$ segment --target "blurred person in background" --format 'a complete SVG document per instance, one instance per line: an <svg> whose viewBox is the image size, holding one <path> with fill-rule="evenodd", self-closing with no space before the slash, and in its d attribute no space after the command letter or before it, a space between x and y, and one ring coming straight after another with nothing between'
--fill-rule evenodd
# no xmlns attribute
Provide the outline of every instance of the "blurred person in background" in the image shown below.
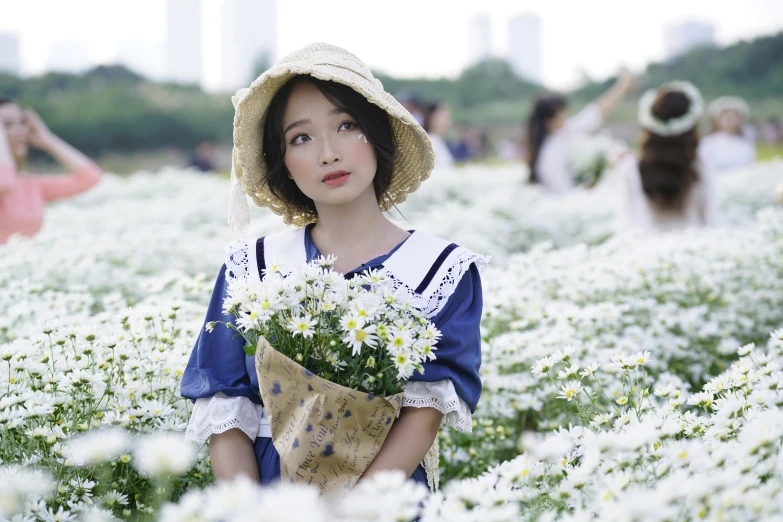
<svg viewBox="0 0 783 522"><path fill-rule="evenodd" d="M404 92L398 93L396 97L402 106L412 115L419 125L424 125L424 111L421 103L419 99L414 93L403 91Z"/></svg>
<svg viewBox="0 0 783 522"><path fill-rule="evenodd" d="M39 231L43 223L44 208L47 202L74 196L87 190L99 182L101 171L93 161L51 132L38 115L31 110L23 108L10 98L0 96L0 244L6 243L11 236L15 234L32 237ZM51 155L69 174L64 175L34 175L24 173L30 146Z"/></svg>
<svg viewBox="0 0 783 522"><path fill-rule="evenodd" d="M537 98L527 122L527 139L528 163L530 170L529 182L540 185L549 192L557 194L569 191L574 185L574 176L567 164L568 154L572 141L581 134L589 134L599 130L608 115L635 86L635 78L625 70L609 90L570 119L567 115L567 101L563 96L549 94Z"/></svg>
<svg viewBox="0 0 783 522"><path fill-rule="evenodd" d="M453 166L454 162L454 158L445 137L451 127L452 121L450 109L447 103L441 101L429 105L425 108L423 129L427 132L432 144L435 155L435 168L447 168Z"/></svg>
<svg viewBox="0 0 783 522"><path fill-rule="evenodd" d="M215 143L211 140L207 139L202 141L195 147L188 168L194 168L202 172L210 172L215 170L214 160L215 154Z"/></svg>
<svg viewBox="0 0 783 522"><path fill-rule="evenodd" d="M716 98L709 106L708 111L712 132L702 139L699 148L699 155L702 162L709 165L710 171L719 172L753 164L757 158L756 146L752 136L752 131L746 124L749 114L749 106L742 98L730 96Z"/></svg>
<svg viewBox="0 0 783 522"><path fill-rule="evenodd" d="M454 158L455 162L466 162L472 159L473 155L468 142L469 134L467 127L460 127L458 130L458 139L450 145L451 152Z"/></svg>
<svg viewBox="0 0 783 522"><path fill-rule="evenodd" d="M783 129L781 129L781 125L777 118L773 117L770 117L760 125L760 132L763 139L767 144L777 145L783 142Z"/></svg>
<svg viewBox="0 0 783 522"><path fill-rule="evenodd" d="M697 128L704 109L701 94L695 86L686 82L670 82L655 90L649 91L641 98L639 106L639 123L644 130L641 147L641 155L638 159L629 153L619 161L617 167L620 194L619 227L661 231L717 225L719 220L719 203L715 175L698 157L699 136Z"/></svg>

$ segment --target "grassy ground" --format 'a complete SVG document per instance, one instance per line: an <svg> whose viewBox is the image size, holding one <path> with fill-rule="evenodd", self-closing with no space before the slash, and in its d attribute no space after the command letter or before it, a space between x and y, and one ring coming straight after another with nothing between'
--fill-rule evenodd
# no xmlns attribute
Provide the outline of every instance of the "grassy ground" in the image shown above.
<svg viewBox="0 0 783 522"><path fill-rule="evenodd" d="M761 161L767 160L771 160L777 158L783 158L783 144L779 144L775 145L763 143L758 145L758 159Z"/></svg>

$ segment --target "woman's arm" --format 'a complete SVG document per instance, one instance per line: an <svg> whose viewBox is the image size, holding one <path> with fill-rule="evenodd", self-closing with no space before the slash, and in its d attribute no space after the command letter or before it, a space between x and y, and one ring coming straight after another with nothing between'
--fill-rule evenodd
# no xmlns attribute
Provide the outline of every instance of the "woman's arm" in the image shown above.
<svg viewBox="0 0 783 522"><path fill-rule="evenodd" d="M635 78L629 71L624 71L610 89L593 102L598 108L602 118L605 119L608 115L624 97L634 89L635 85Z"/></svg>
<svg viewBox="0 0 783 522"><path fill-rule="evenodd" d="M260 482L256 458L252 442L244 432L237 428L233 428L219 434L211 434L209 448L211 463L216 480L232 480L240 475L244 475L256 482Z"/></svg>
<svg viewBox="0 0 783 522"><path fill-rule="evenodd" d="M440 427L444 415L435 408L424 408L406 407L401 410L398 418L394 423L380 451L361 478L369 477L374 473L387 470L402 470L407 477L411 476L426 455L433 443Z"/></svg>

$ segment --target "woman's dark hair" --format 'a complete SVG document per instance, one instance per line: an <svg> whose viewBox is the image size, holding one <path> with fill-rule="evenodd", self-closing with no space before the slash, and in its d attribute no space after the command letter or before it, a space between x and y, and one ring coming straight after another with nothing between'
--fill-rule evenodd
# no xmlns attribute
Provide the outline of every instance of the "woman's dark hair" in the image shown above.
<svg viewBox="0 0 783 522"><path fill-rule="evenodd" d="M698 179L699 174L696 166L697 150L699 138L695 127L679 135L669 136L661 136L648 131L643 139L641 157L639 165L643 190L648 199L656 206L663 209L680 210L692 186ZM665 121L685 115L690 107L690 100L683 92L672 91L661 94L653 105L652 112L656 118Z"/></svg>
<svg viewBox="0 0 783 522"><path fill-rule="evenodd" d="M287 143L283 134L283 116L292 91L299 84L307 82L315 86L332 103L352 116L370 144L374 147L377 163L377 169L373 181L373 185L377 200L380 204L391 184L393 170L396 158L396 146L389 116L382 108L368 101L365 97L348 86L335 82L322 80L306 75L299 75L288 81L273 97L263 124L263 148L267 169L264 181L273 195L304 213L318 216L314 202L301 191L293 180L289 178L289 172L284 162Z"/></svg>
<svg viewBox="0 0 783 522"><path fill-rule="evenodd" d="M540 96L534 103L533 110L527 121L527 150L530 173L529 181L534 184L539 182L539 176L536 165L544 142L549 132L547 125L558 113L567 107L567 101L563 96L549 94L549 95Z"/></svg>
<svg viewBox="0 0 783 522"><path fill-rule="evenodd" d="M12 98L2 95L0 95L0 106L7 104L12 103L16 104L18 102Z"/></svg>

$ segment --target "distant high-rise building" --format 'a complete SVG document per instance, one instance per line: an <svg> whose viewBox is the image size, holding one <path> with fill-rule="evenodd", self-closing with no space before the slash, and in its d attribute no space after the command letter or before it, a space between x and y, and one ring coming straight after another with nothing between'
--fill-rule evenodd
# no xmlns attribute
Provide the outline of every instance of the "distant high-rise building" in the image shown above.
<svg viewBox="0 0 783 522"><path fill-rule="evenodd" d="M470 65L488 59L491 55L491 24L489 15L486 13L480 13L471 17L469 21L469 45L468 56Z"/></svg>
<svg viewBox="0 0 783 522"><path fill-rule="evenodd" d="M687 52L696 47L705 46L715 46L715 29L712 24L695 21L686 22L666 27L664 34L664 39L666 58L673 58Z"/></svg>
<svg viewBox="0 0 783 522"><path fill-rule="evenodd" d="M165 63L163 77L179 83L200 84L202 80L202 62L203 64L201 0L166 0L166 18Z"/></svg>
<svg viewBox="0 0 783 522"><path fill-rule="evenodd" d="M0 72L6 73L10 73L18 76L20 72L20 63L19 42L18 38L15 34L5 33L0 33Z"/></svg>
<svg viewBox="0 0 783 522"><path fill-rule="evenodd" d="M67 40L63 41L57 41L49 43L48 70L59 72L77 73L86 70L89 66L89 47L87 41L75 40Z"/></svg>
<svg viewBox="0 0 783 522"><path fill-rule="evenodd" d="M157 80L164 77L164 62L162 54L162 44L158 42L143 40L131 39L129 40L121 40L117 46L117 61L129 69L148 78Z"/></svg>
<svg viewBox="0 0 783 522"><path fill-rule="evenodd" d="M276 58L277 46L277 0L226 0L222 7L222 25L221 80L220 84L223 89L232 90L248 85L263 66L271 66Z"/></svg>
<svg viewBox="0 0 783 522"><path fill-rule="evenodd" d="M535 14L522 14L514 17L509 21L509 62L513 71L520 77L533 82L541 83L542 77L541 67L542 63L542 40L541 19Z"/></svg>

